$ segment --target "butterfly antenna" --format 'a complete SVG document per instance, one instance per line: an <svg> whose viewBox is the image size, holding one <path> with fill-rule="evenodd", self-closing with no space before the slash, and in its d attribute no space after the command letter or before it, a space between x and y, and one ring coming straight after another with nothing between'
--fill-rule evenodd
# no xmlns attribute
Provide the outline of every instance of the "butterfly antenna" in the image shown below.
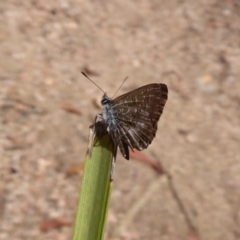
<svg viewBox="0 0 240 240"><path fill-rule="evenodd" d="M128 78L128 75L123 81L122 83L115 93L112 98L114 98L114 97L123 85L124 83Z"/></svg>
<svg viewBox="0 0 240 240"><path fill-rule="evenodd" d="M101 87L99 86L92 80L85 74L87 73L81 72L85 77L89 80L96 86L105 94L105 93Z"/></svg>

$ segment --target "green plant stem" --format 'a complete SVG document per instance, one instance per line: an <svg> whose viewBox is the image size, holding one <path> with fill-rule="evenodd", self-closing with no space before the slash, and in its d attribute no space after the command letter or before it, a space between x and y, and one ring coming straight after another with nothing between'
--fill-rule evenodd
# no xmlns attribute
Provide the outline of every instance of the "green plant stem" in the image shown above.
<svg viewBox="0 0 240 240"><path fill-rule="evenodd" d="M106 135L98 139L97 138L93 147L91 159L87 153L85 161L83 176L80 193L77 212L74 229L73 240L102 240L104 236L104 232L106 223L107 215L111 192L111 188L112 184L110 181L110 176L113 153L113 146L111 141L109 135Z"/></svg>

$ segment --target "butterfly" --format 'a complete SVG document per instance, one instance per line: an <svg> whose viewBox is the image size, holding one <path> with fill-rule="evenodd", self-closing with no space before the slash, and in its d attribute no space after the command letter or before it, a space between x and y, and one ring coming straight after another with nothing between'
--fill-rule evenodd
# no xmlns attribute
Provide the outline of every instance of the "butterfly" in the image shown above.
<svg viewBox="0 0 240 240"><path fill-rule="evenodd" d="M135 148L140 151L147 148L151 143L157 132L157 125L161 115L162 115L165 104L168 98L168 89L166 84L160 83L153 83L141 87L113 99L109 98L105 92L101 101L103 112L98 116L101 116L104 122L107 127L107 131L117 148L118 146L124 158L129 160L129 147L133 152ZM83 76L87 76L83 72Z"/></svg>

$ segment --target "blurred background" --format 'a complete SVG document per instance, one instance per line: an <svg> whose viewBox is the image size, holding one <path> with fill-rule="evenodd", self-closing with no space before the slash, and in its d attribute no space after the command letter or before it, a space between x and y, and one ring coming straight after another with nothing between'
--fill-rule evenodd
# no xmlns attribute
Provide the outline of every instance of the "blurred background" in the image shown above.
<svg viewBox="0 0 240 240"><path fill-rule="evenodd" d="M106 1L102 0L88 1L75 0L47 1L27 1L7 0L0 3L0 223L0 240L12 239L16 240L31 239L71 239L81 179L82 168L87 146L88 128L97 113L101 112L99 105L103 93L80 73L84 71L102 88L112 97L125 77L130 76L117 95L119 95L149 83L166 83L169 88L169 97L159 123L157 135L152 144L140 156L144 156L162 165L171 174L173 183L190 219L189 224L170 188L166 175L159 175L148 165L135 160L125 161L119 152L116 169L105 239L138 240L142 239L187 240L201 239L205 240L231 240L240 239L240 67L240 0L214 0L202 1L178 0Z"/></svg>

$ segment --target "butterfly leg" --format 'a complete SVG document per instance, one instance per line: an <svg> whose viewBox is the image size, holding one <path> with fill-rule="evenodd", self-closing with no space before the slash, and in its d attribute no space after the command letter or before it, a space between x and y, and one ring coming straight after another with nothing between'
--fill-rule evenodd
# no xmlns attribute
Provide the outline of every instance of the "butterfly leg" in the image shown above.
<svg viewBox="0 0 240 240"><path fill-rule="evenodd" d="M92 152L92 150L96 134L95 128L95 124L97 120L97 114L94 120L93 125L92 123L89 127L89 138L88 142L87 153L86 153L89 157L90 158L91 158Z"/></svg>
<svg viewBox="0 0 240 240"><path fill-rule="evenodd" d="M113 140L112 139L113 145L113 155L111 168L110 177L110 181L113 181L114 175L114 171L116 163L117 150L118 146L116 142Z"/></svg>
<svg viewBox="0 0 240 240"><path fill-rule="evenodd" d="M96 140L96 137L99 137L105 134L106 134L106 128L103 121L102 114L97 114L93 122L94 123L89 126L89 139L88 144L87 155L91 158L92 153L92 149L94 144Z"/></svg>

